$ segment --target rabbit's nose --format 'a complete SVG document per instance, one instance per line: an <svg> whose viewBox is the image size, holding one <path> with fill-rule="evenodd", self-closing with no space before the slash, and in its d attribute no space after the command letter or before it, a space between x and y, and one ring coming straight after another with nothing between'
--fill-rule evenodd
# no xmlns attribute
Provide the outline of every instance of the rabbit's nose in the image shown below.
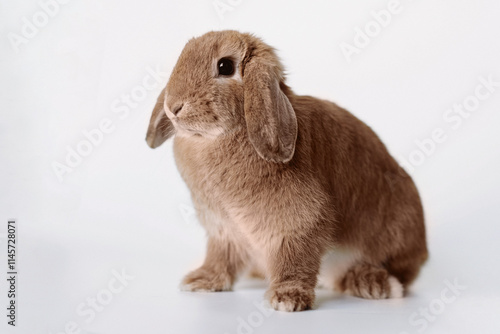
<svg viewBox="0 0 500 334"><path fill-rule="evenodd" d="M172 113L175 115L177 115L180 111L182 108L184 104L179 104L181 105L177 105L172 108Z"/></svg>

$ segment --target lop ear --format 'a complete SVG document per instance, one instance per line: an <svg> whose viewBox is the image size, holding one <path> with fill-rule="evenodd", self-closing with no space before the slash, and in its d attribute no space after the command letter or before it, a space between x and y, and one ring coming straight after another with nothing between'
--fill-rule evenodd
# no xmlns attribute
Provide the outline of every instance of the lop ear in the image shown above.
<svg viewBox="0 0 500 334"><path fill-rule="evenodd" d="M244 111L249 139L259 155L267 161L280 162L285 163L291 160L294 154L297 135L297 121L295 112L289 100L280 87L281 78L278 70L275 66L259 62L255 60L251 60L246 65L244 69L243 83L244 89Z"/></svg>
<svg viewBox="0 0 500 334"><path fill-rule="evenodd" d="M161 92L157 100L156 104L154 108L151 116L146 138L147 143L151 148L155 148L159 146L169 138L174 132L174 127L172 123L165 113L164 107L165 91L165 87Z"/></svg>

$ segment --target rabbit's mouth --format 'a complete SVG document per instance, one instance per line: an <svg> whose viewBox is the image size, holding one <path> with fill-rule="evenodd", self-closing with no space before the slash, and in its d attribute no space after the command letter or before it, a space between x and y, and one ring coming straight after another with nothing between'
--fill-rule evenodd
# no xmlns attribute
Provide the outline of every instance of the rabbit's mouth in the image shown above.
<svg viewBox="0 0 500 334"><path fill-rule="evenodd" d="M195 136L208 138L212 139L217 137L222 134L224 132L222 128L218 127L213 127L206 129L195 129L182 125L177 122L174 121L174 125L176 129L176 134L183 137L190 137Z"/></svg>

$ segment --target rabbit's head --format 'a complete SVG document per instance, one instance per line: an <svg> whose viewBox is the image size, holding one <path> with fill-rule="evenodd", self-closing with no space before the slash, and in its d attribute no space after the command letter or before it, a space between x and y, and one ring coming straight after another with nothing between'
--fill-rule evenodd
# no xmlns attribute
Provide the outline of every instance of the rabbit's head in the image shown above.
<svg viewBox="0 0 500 334"><path fill-rule="evenodd" d="M147 136L147 143L153 148L159 146L170 136L175 133L179 136L200 136L210 140L242 128L246 129L249 140L261 157L269 161L280 162L287 162L293 157L297 135L297 122L294 110L286 94L292 94L290 89L284 84L283 68L273 49L254 36L233 31L218 31L209 33L189 41L182 52L165 88L161 93L152 114Z"/></svg>

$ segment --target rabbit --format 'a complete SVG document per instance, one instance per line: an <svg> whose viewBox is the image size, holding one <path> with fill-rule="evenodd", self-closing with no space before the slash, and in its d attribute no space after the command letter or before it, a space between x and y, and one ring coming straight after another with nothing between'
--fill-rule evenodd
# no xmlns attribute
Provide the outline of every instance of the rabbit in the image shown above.
<svg viewBox="0 0 500 334"><path fill-rule="evenodd" d="M316 286L321 286L363 298L378 299L403 297L428 256L423 210L419 194L411 178L398 164L375 133L365 124L350 113L332 102L308 96L295 95L285 82L284 69L274 49L252 34L226 30L209 32L187 42L152 112L146 139L150 148L156 148L172 136L174 155L180 174L190 190L197 216L208 235L206 257L202 266L186 275L182 282L183 289L190 291L228 291L242 274L249 270L254 276L265 277L269 285L265 296L273 309L290 312L314 308Z"/></svg>

